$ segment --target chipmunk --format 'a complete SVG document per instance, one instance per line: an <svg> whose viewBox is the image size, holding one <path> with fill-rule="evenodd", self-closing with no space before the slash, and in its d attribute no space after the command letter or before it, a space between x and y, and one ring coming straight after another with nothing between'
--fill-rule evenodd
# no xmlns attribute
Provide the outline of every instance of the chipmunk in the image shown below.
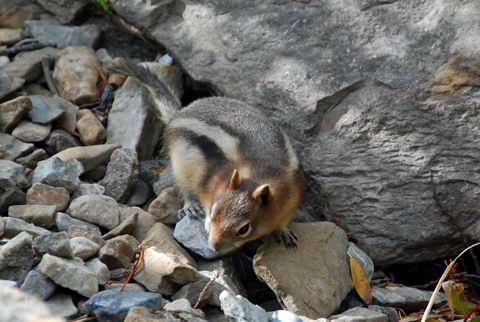
<svg viewBox="0 0 480 322"><path fill-rule="evenodd" d="M124 59L114 59L108 69L111 72L119 73L132 77L148 89L153 96L157 107L160 120L166 124L164 138L164 148L169 157L176 183L183 196L185 203L184 209L191 207L192 195L200 201L210 226L208 239L210 247L217 251L228 251L238 248L246 242L274 232L277 242L283 242L288 247L297 247L295 234L287 228L301 201L304 180L303 171L289 139L279 126L252 107L236 99L218 97L202 98L181 109L180 104L167 87L148 69Z"/></svg>

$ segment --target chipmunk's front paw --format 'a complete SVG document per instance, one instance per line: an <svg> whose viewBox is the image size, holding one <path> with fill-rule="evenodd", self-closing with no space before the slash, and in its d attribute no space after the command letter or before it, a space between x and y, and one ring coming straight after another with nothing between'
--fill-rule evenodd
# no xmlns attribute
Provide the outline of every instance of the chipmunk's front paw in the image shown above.
<svg viewBox="0 0 480 322"><path fill-rule="evenodd" d="M289 248L297 248L297 242L296 242L298 239L294 232L290 230L275 230L273 233L276 241L277 243L281 243L283 242L286 247Z"/></svg>
<svg viewBox="0 0 480 322"><path fill-rule="evenodd" d="M191 207L184 208L178 211L178 215L180 219L181 219L186 216L190 216L192 218L197 219L205 217L205 213L203 209L201 207L197 206L189 206Z"/></svg>

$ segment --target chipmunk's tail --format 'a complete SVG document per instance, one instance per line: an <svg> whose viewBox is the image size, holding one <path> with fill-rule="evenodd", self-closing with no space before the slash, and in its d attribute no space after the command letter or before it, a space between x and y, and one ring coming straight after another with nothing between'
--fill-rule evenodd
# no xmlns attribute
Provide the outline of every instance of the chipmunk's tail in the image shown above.
<svg viewBox="0 0 480 322"><path fill-rule="evenodd" d="M110 64L107 69L111 73L120 73L134 78L138 82L147 88L153 96L157 109L157 113L162 121L167 125L180 108L180 105L170 90L150 69L137 64L132 61L120 58L115 58Z"/></svg>

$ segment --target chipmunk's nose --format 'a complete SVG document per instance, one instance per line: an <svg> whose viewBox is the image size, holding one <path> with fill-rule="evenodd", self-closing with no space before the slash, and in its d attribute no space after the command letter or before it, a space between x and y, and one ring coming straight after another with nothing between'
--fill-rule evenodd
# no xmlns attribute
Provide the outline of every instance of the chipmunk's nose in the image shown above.
<svg viewBox="0 0 480 322"><path fill-rule="evenodd" d="M218 240L212 237L212 235L210 234L208 242L211 249L215 251L223 251L221 250L225 247L225 243Z"/></svg>

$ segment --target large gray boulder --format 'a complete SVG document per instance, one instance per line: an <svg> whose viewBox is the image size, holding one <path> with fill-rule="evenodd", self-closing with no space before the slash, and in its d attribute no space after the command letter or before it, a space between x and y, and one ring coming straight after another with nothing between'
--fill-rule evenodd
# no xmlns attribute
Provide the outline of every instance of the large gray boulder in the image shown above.
<svg viewBox="0 0 480 322"><path fill-rule="evenodd" d="M189 1L138 3L132 5L126 0L110 1L116 13L165 46L171 55L195 81L206 84L219 95L238 98L251 104L281 124L294 140L305 170L318 182L323 209L328 221L337 220L344 230L352 233L376 265L424 261L457 253L463 247L460 235L432 197L431 169L440 198L457 219L469 239L480 240L480 221L472 221L478 216L480 184L479 122L480 114L477 97L479 80L476 56L479 52L480 31L477 22L480 10L476 1L429 1L418 3L370 0L282 1L282 5L260 1Z"/></svg>

